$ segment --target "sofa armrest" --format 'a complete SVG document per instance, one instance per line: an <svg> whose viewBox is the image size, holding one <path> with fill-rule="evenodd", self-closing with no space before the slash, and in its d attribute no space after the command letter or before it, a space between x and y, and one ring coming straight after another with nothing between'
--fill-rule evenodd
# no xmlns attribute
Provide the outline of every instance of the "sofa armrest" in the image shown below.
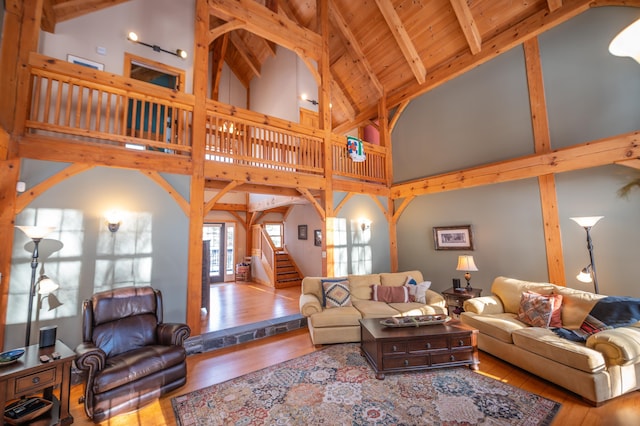
<svg viewBox="0 0 640 426"><path fill-rule="evenodd" d="M308 317L316 313L319 313L323 311L322 305L319 300L315 295L311 294L303 294L300 296L299 303L300 311L303 316Z"/></svg>
<svg viewBox="0 0 640 426"><path fill-rule="evenodd" d="M469 312L477 314L498 314L504 312L504 307L502 303L498 297L493 295L489 296L485 296L465 300L463 304L463 309L465 312Z"/></svg>
<svg viewBox="0 0 640 426"><path fill-rule="evenodd" d="M186 324L174 323L163 323L158 325L156 331L159 344L167 346L173 345L182 346L184 342L190 335L190 328Z"/></svg>
<svg viewBox="0 0 640 426"><path fill-rule="evenodd" d="M427 305L433 306L437 306L446 309L446 301L442 295L432 290L428 289L427 289L425 293L425 300Z"/></svg>
<svg viewBox="0 0 640 426"><path fill-rule="evenodd" d="M75 348L76 357L75 361L78 368L82 370L89 370L90 372L96 372L101 370L104 368L106 361L106 353L92 343L88 342L83 342Z"/></svg>
<svg viewBox="0 0 640 426"><path fill-rule="evenodd" d="M640 328L636 327L622 327L614 329L606 330L594 334L589 337L586 342L586 346L600 352L604 355L607 365L623 365L633 363L640 362Z"/></svg>

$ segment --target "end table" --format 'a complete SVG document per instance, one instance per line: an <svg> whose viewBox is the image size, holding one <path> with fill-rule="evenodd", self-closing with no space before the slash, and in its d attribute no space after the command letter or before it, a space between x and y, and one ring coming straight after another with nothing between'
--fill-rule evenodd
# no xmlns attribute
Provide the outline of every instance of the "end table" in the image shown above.
<svg viewBox="0 0 640 426"><path fill-rule="evenodd" d="M482 289L475 288L468 290L464 288L456 290L454 288L450 288L442 292L446 302L449 314L453 319L458 319L461 313L464 312L463 307L464 301L473 298L481 296Z"/></svg>
<svg viewBox="0 0 640 426"><path fill-rule="evenodd" d="M75 357L75 353L58 339L54 346L42 348L37 344L26 347L24 355L14 363L0 368L0 404L3 408L3 414L8 401L26 396L41 394L43 398L54 402L51 410L37 419L48 417L47 424L56 425L68 425L74 422L69 410L69 397L71 377L71 365ZM39 358L42 354L50 357L53 352L59 353L61 358L43 363ZM59 389L59 396L54 395L54 389ZM4 417L0 420L0 424L4 424Z"/></svg>

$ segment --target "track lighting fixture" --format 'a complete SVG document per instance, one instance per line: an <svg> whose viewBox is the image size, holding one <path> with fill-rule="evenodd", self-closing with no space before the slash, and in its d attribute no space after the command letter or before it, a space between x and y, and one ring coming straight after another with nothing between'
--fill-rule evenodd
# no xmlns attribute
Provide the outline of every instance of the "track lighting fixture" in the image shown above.
<svg viewBox="0 0 640 426"><path fill-rule="evenodd" d="M181 49L178 49L174 51L166 50L155 44L150 44L143 42L138 39L138 35L134 32L130 32L127 37L129 41L146 46L153 49L156 52L163 52L177 56L183 59L187 59L187 52Z"/></svg>

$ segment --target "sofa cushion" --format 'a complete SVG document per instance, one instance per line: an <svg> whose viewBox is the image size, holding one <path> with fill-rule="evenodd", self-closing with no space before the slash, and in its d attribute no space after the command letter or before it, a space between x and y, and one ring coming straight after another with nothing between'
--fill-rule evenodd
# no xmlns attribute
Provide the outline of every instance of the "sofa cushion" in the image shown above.
<svg viewBox="0 0 640 426"><path fill-rule="evenodd" d="M380 285L380 274L370 274L368 275L349 275L348 277L352 300L372 300L371 287L373 285Z"/></svg>
<svg viewBox="0 0 640 426"><path fill-rule="evenodd" d="M392 273L380 273L380 284L384 286L401 286L405 284L408 276L410 276L417 282L423 282L423 276L421 272L417 270L412 271Z"/></svg>
<svg viewBox="0 0 640 426"><path fill-rule="evenodd" d="M517 319L515 314L511 313L491 314L480 315L467 312L463 312L460 317L461 321L479 330L479 332L495 338L506 343L513 343L512 334L515 331L530 327Z"/></svg>
<svg viewBox="0 0 640 426"><path fill-rule="evenodd" d="M411 302L409 303L389 303L388 305L399 312L403 316L410 316L433 315L446 315L447 311L445 307L440 306L426 305L422 303Z"/></svg>
<svg viewBox="0 0 640 426"><path fill-rule="evenodd" d="M532 291L541 294L551 294L558 287L549 283L540 283L524 281L516 279L504 277L497 277L492 284L491 292L499 297L504 307L505 312L517 314L519 310L521 294L526 291Z"/></svg>
<svg viewBox="0 0 640 426"><path fill-rule="evenodd" d="M349 283L347 280L339 281L323 280L323 304L326 308L330 308L348 306L352 306L349 287Z"/></svg>
<svg viewBox="0 0 640 426"><path fill-rule="evenodd" d="M409 303L409 291L408 286L386 287L375 285L372 287L373 301L376 301L388 303Z"/></svg>
<svg viewBox="0 0 640 426"><path fill-rule="evenodd" d="M558 336L552 331L548 329L537 327L531 327L513 331L512 336L514 344L519 347L528 351L562 364L590 373L598 372L606 368L605 360L602 353L586 347L584 344L573 342Z"/></svg>
<svg viewBox="0 0 640 426"><path fill-rule="evenodd" d="M561 318L562 295L557 294L549 295L541 295L535 292L527 291L522 294L518 317L519 320L529 325L547 328L550 327L562 327Z"/></svg>
<svg viewBox="0 0 640 426"><path fill-rule="evenodd" d="M565 287L557 287L554 292L563 296L562 321L563 327L569 329L579 329L587 316L598 300L607 296Z"/></svg>
<svg viewBox="0 0 640 426"><path fill-rule="evenodd" d="M359 326L359 321L362 317L360 312L352 306L348 306L346 307L339 307L330 309L326 309L319 313L314 314L309 317L308 320L314 328L323 327L348 326Z"/></svg>
<svg viewBox="0 0 640 426"><path fill-rule="evenodd" d="M394 316L399 315L399 311L396 310L386 303L373 301L371 300L367 301L359 300L358 301L354 300L353 303L354 307L361 313L363 318L386 318Z"/></svg>

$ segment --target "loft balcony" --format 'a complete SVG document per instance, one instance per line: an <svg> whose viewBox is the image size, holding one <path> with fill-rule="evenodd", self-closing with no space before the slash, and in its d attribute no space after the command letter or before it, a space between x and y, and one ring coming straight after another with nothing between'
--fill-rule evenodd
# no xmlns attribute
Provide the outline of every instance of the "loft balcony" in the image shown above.
<svg viewBox="0 0 640 426"><path fill-rule="evenodd" d="M310 189L326 189L326 180L331 178L335 185L356 183L387 188L389 184L385 166L388 149L365 142L366 161L354 163L347 154L346 137L333 134L327 142L321 130L210 100L206 101L206 135L203 152L193 152L193 119L195 113L195 96L33 53L29 60L31 78L30 97L19 147L20 157L124 167L185 174L193 173L194 159L204 159L205 179L227 181L232 180L291 187L301 186ZM330 161L325 161L325 155L330 155ZM325 151L325 143L331 147Z"/></svg>

